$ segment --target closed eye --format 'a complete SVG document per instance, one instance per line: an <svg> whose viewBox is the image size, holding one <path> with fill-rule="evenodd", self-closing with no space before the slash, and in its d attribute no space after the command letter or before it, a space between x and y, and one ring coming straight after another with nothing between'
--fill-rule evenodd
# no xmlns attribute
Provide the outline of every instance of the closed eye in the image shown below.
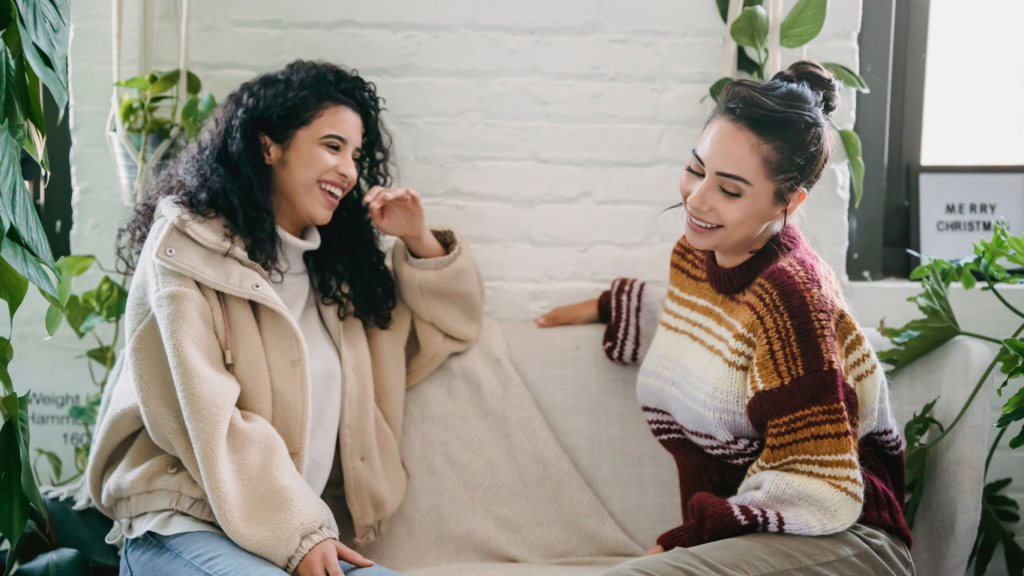
<svg viewBox="0 0 1024 576"><path fill-rule="evenodd" d="M341 151L341 147L339 145L335 144L327 144L326 146L330 149L335 152L339 152Z"/></svg>
<svg viewBox="0 0 1024 576"><path fill-rule="evenodd" d="M742 195L738 193L734 193L727 190L720 186L720 190L729 197L736 198L738 198Z"/></svg>
<svg viewBox="0 0 1024 576"><path fill-rule="evenodd" d="M685 169L688 172L700 178L704 178L705 174L700 173L696 171L689 166L686 166Z"/></svg>

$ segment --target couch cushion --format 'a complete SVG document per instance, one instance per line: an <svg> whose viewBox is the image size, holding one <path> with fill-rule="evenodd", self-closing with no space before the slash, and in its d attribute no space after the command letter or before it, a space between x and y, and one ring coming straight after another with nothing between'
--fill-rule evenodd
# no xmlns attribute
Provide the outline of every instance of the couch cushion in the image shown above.
<svg viewBox="0 0 1024 576"><path fill-rule="evenodd" d="M622 529L646 550L653 547L658 536L681 523L681 509L678 477L673 459L654 438L638 405L635 393L637 368L614 365L604 356L602 345L603 325L575 326L541 329L532 323L506 323L502 326L513 364L534 398L556 437L586 481Z"/></svg>
<svg viewBox="0 0 1024 576"><path fill-rule="evenodd" d="M566 456L510 362L498 323L486 318L476 346L450 358L438 370L408 392L401 447L410 482L406 498L377 541L359 550L368 557L401 573L430 566L490 562L613 564L645 551L624 534Z"/></svg>
<svg viewBox="0 0 1024 576"><path fill-rule="evenodd" d="M595 325L541 329L531 322L502 324L513 363L570 459L622 529L646 549L654 545L657 535L681 522L679 486L673 461L654 439L634 397L637 369L614 365L604 357L601 345L604 325ZM920 574L963 574L978 524L983 467L989 418L985 394L973 404L952 434L936 447L929 459L927 482L914 533L913 555ZM941 422L950 423L993 356L984 345L964 338L957 338L898 373L891 385L892 402L899 422L904 423L927 402L942 396L933 413ZM892 346L874 330L865 330L868 339L877 350Z"/></svg>

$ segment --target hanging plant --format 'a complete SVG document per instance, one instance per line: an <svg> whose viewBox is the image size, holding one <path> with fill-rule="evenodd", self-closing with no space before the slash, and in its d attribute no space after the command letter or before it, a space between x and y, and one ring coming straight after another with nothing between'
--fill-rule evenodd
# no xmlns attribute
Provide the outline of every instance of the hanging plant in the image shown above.
<svg viewBox="0 0 1024 576"><path fill-rule="evenodd" d="M181 73L176 69L168 72L152 72L146 75L115 82L113 86L133 89L120 97L116 112L128 144L118 137L115 124L109 139L115 158L125 203L131 205L139 199L139 192L152 168L160 165L163 157L180 133L183 139L194 140L216 108L215 98L209 92L202 92L202 83L197 75L188 70L183 104L179 85ZM181 110L180 121L177 121L179 106Z"/></svg>

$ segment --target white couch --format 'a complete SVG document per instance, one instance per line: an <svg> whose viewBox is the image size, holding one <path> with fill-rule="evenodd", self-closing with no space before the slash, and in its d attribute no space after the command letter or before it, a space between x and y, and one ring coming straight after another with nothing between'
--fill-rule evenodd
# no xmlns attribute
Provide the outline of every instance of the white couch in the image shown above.
<svg viewBox="0 0 1024 576"><path fill-rule="evenodd" d="M530 323L501 323L511 362L528 389L558 444L622 532L643 550L652 547L658 535L681 522L680 494L673 460L654 439L637 404L634 391L637 369L614 365L603 356L600 343L604 326L565 327L541 330ZM920 576L963 574L978 525L989 416L986 394L980 396L954 431L931 453L926 489L914 532L915 544L912 551ZM949 424L992 357L986 346L959 337L896 375L891 387L899 421L905 422L927 402L940 397L933 415ZM607 560L603 566L504 565L499 562L479 563L479 558L505 560L501 553L476 554L466 547L440 567L436 558L400 567L417 575L461 574L542 574L554 576L597 576L607 569ZM450 482L459 471L447 467L413 474L416 483ZM467 539L466 533L444 527L452 524L441 524L404 530L398 526L396 538L412 539L419 530L451 530L450 538ZM432 444L416 444L443 451L446 441L444 430L432 429ZM886 341L872 330L868 337L877 350L885 347ZM417 421L413 418L403 435L417 435ZM409 402L418 402L415 388ZM453 565L467 560L476 564ZM427 385L440 387L446 384L435 382ZM452 434L463 434L453 425ZM536 522L546 522L541 514Z"/></svg>

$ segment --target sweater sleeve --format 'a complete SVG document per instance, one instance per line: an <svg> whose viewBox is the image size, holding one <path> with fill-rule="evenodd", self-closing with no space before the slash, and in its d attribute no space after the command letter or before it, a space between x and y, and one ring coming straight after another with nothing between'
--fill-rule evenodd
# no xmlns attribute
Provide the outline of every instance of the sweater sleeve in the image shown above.
<svg viewBox="0 0 1024 576"><path fill-rule="evenodd" d="M607 324L603 340L603 346L606 356L613 362L625 365L641 363L649 348L658 325L658 321L662 305L665 298L665 292L648 283L633 279L621 278L613 281L611 289L603 293L599 299L598 305L600 321Z"/></svg>
<svg viewBox="0 0 1024 576"><path fill-rule="evenodd" d="M841 532L856 522L863 507L864 483L857 454L857 396L837 368L826 366L805 374L794 374L791 379L771 388L758 390L759 386L771 386L771 380L759 380L758 365L781 352L766 344L759 349L750 377L754 394L748 404L747 411L753 425L764 440L764 450L748 469L745 478L734 496L722 498L702 491L689 501L683 525L663 534L657 541L667 550L676 547L688 547L758 531L815 536Z"/></svg>
<svg viewBox="0 0 1024 576"><path fill-rule="evenodd" d="M396 242L393 265L398 295L412 312L412 323L407 350L407 385L412 386L427 376L449 356L467 349L475 342L482 326L484 293L482 279L468 245L456 231L436 228L433 233L448 253L444 257L423 259L412 256L401 241Z"/></svg>
<svg viewBox="0 0 1024 576"><path fill-rule="evenodd" d="M270 422L255 413L237 407L242 388L231 372L226 369L213 324L213 311L198 289L176 287L159 290L153 298L153 313L149 321L157 324L158 330L140 329L129 344L130 353L149 353L162 347L168 361L149 363L153 370L167 371L167 375L155 373L134 373L142 416L151 437L162 449L180 459L192 478L203 488L219 526L237 545L291 572L311 547L326 539L337 538L339 532L331 510L308 485L297 468L282 437Z"/></svg>

